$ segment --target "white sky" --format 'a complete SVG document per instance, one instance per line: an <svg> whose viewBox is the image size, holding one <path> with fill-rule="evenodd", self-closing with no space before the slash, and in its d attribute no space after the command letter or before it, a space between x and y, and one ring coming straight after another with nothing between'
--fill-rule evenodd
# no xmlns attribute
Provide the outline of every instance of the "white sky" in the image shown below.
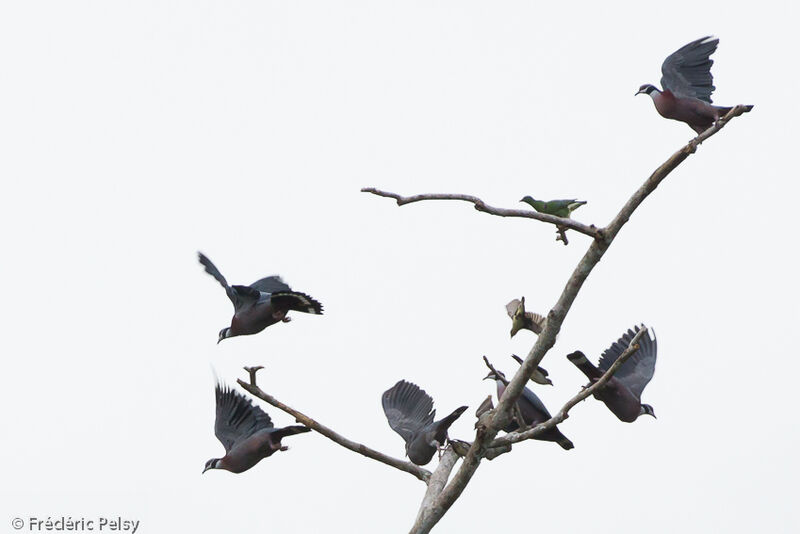
<svg viewBox="0 0 800 534"><path fill-rule="evenodd" d="M581 221L604 226L649 173L693 135L688 126L659 118L647 96L632 97L640 83L659 83L662 59L683 44L712 32L722 39L713 66L716 104L755 103L755 112L737 119L690 158L642 205L584 286L545 365L556 386L535 389L553 412L585 382L564 355L579 348L594 357L637 321L655 327L660 347L656 376L643 395L660 417L623 425L595 400L578 405L561 428L577 447L568 453L552 443L529 442L481 468L463 496L440 523L437 532L479 532L502 524L543 532L797 532L800 427L797 418L798 244L793 206L798 196L796 113L798 8L794 2L545 3L531 2L8 1L0 4L0 219L5 286L0 312L4 333L4 437L1 441L0 531L16 516L118 516L141 520L140 532L406 532L425 489L416 479L340 448L315 433L286 439L291 451L274 455L243 475L201 471L206 460L224 453L213 433L214 403L211 364L229 384L244 376L241 366L262 364L261 387L347 436L401 457L403 441L388 427L380 406L380 393L404 377L431 393L440 412L470 404L450 435L471 440L474 408L493 389L480 358L485 353L506 372L517 369L508 354L525 355L535 338L525 331L509 341L505 302L525 294L529 309L547 313L589 240L572 233L569 248L556 243L550 225L489 217L457 202L403 206L358 192L365 185L403 193L458 192L475 194L496 205L516 207L522 195L589 200L575 215ZM273 272L325 304L325 317L295 314L293 323L215 345L218 330L228 324L232 309L222 290L196 263L196 250L205 251L232 283L248 283ZM266 406L278 426L292 423L290 417Z"/></svg>

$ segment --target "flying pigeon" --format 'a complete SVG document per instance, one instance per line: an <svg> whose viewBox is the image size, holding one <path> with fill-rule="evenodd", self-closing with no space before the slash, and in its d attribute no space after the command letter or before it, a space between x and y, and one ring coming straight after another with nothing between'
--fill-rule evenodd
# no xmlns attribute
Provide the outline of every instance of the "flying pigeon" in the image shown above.
<svg viewBox="0 0 800 534"><path fill-rule="evenodd" d="M526 311L525 306L525 296L520 299L514 299L506 305L506 310L509 316L512 320L512 326L510 334L513 338L517 332L522 329L526 329L531 331L538 335L542 332L546 321L545 317L535 313Z"/></svg>
<svg viewBox="0 0 800 534"><path fill-rule="evenodd" d="M292 310L312 314L322 315L322 305L316 300L304 293L294 291L277 276L270 276L259 280L248 286L240 285L230 286L214 264L203 254L198 252L199 262L205 267L205 271L216 279L225 290L234 307L234 313L230 327L223 328L219 333L218 342L230 337L254 334L277 322L289 322L288 312Z"/></svg>
<svg viewBox="0 0 800 534"><path fill-rule="evenodd" d="M269 416L257 406L252 405L251 401L235 391L217 382L215 390L216 400L216 408L215 435L225 447L226 455L221 458L212 458L206 462L203 473L211 469L222 469L235 473L240 473L251 468L264 458L270 456L275 452L288 450L281 443L282 438L291 435L308 432L312 429L301 425L275 428Z"/></svg>

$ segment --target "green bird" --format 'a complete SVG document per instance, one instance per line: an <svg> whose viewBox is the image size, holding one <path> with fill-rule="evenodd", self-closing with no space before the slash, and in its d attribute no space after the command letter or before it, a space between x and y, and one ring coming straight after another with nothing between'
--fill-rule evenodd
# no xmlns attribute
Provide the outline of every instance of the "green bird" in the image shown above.
<svg viewBox="0 0 800 534"><path fill-rule="evenodd" d="M525 296L520 299L514 299L506 305L506 310L508 315L512 320L512 326L510 334L513 338L517 332L522 329L527 329L537 334L541 333L544 327L546 319L541 315L531 312L527 312L525 308Z"/></svg>
<svg viewBox="0 0 800 534"><path fill-rule="evenodd" d="M587 203L586 201L579 201L576 199L568 199L545 201L535 199L530 196L526 196L519 202L524 202L528 204L538 212L552 215L563 218L569 218L572 211Z"/></svg>

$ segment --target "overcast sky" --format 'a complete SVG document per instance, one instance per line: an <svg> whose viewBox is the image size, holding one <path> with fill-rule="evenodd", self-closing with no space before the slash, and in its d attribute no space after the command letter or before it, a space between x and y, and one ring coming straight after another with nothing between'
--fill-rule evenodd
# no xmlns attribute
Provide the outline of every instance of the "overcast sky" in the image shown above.
<svg viewBox="0 0 800 534"><path fill-rule="evenodd" d="M486 462L435 531L478 532L498 527L566 533L797 532L800 426L796 423L798 352L792 340L798 320L797 162L797 2L505 2L33 1L0 3L0 220L5 287L0 305L4 342L3 421L0 531L16 517L115 516L142 521L138 532L407 532L425 487L412 477L338 447L314 432L285 439L289 447L243 474L202 470L205 461L225 453L214 435L213 367L227 384L245 376L242 365L265 365L259 383L266 391L351 438L402 458L404 442L388 427L379 402L382 392L404 377L430 392L441 414L470 405L450 435L471 440L474 408L495 388L484 377L483 354L509 373L517 369L509 354L525 355L536 338L526 331L509 340L505 302L525 294L529 310L547 313L590 240L573 233L565 248L549 224L487 216L462 203L422 203L403 207L358 191L370 185L403 193L468 192L498 206L521 207L520 197L587 199L576 219L604 226L649 173L694 135L687 125L659 118L648 96L633 96L641 83L660 83L662 59L691 40L713 33L721 38L713 70L718 105L755 104L754 112L736 119L675 171L638 210L585 284L544 364L556 385L535 389L553 412L586 381L564 356L578 348L595 358L626 329L642 321L657 331L659 352L656 374L643 396L659 416L624 425L594 399L580 404L560 428L576 445L570 452L548 442L525 442L494 462ZM260 334L214 343L233 311L222 289L195 260L198 249L209 255L231 283L247 284L273 273L324 303L325 316L299 315ZM294 420L272 407L264 407L279 426Z"/></svg>

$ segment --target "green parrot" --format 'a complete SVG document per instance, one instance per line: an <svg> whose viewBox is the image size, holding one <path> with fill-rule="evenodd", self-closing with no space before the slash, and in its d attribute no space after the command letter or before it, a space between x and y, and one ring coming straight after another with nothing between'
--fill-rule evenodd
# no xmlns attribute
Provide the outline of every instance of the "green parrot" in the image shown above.
<svg viewBox="0 0 800 534"><path fill-rule="evenodd" d="M533 199L531 196L526 196L519 202L524 202L528 204L538 212L552 215L564 218L569 218L572 211L587 203L586 201L579 201L576 199L568 199L545 201Z"/></svg>

